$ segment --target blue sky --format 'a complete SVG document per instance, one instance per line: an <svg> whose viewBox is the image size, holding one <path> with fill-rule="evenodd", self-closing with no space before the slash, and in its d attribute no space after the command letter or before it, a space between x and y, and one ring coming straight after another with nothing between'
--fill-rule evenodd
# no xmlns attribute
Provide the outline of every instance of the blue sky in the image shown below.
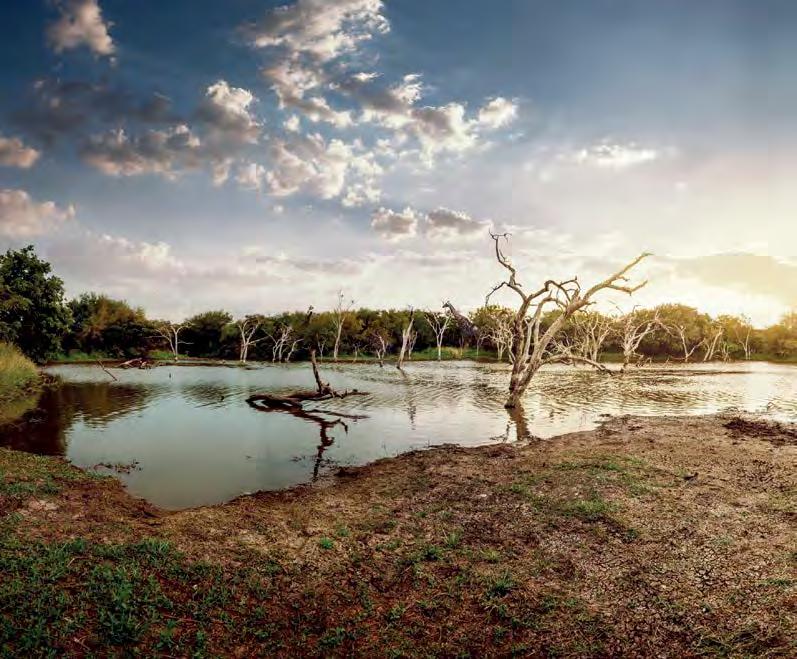
<svg viewBox="0 0 797 659"><path fill-rule="evenodd" d="M530 279L552 275L599 276L644 249L659 255L648 267L652 282L637 301L683 300L715 312L747 313L762 325L797 303L797 194L792 191L797 127L797 5L791 2L642 0L524 1L302 0L286 3L243 0L211 1L33 0L2 4L0 14L0 248L33 242L54 264L72 295L91 288L123 297L157 315L173 317L220 305L238 313L330 305L341 287L362 304L386 306L431 305L449 297L474 308L500 273L490 258L486 227L511 228L513 256ZM762 272L777 273L771 285Z"/></svg>

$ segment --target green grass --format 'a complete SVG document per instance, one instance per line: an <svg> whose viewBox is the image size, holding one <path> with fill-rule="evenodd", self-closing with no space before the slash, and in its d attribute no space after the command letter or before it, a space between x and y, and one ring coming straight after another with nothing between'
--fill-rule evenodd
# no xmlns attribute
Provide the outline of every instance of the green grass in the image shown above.
<svg viewBox="0 0 797 659"><path fill-rule="evenodd" d="M751 355L751 361L765 361L783 363L797 363L797 354L785 355L779 355L772 353L755 353Z"/></svg>
<svg viewBox="0 0 797 659"><path fill-rule="evenodd" d="M25 393L40 381L39 371L33 362L24 355L15 346L5 343L0 343L0 401L12 399Z"/></svg>
<svg viewBox="0 0 797 659"><path fill-rule="evenodd" d="M77 350L71 350L65 353L58 353L50 362L67 363L83 363L85 362L94 363L98 360L113 360L114 358L102 352L97 352L87 353Z"/></svg>
<svg viewBox="0 0 797 659"><path fill-rule="evenodd" d="M118 361L127 359L129 358L117 355L110 355L101 351L88 353L78 350L71 350L65 353L59 353L50 361L56 363L95 363L99 360L104 361ZM173 355L170 351L156 350L148 351L147 358L154 360L173 360ZM181 359L188 359L190 358L181 355Z"/></svg>
<svg viewBox="0 0 797 659"><path fill-rule="evenodd" d="M17 656L53 656L82 630L91 629L96 645L106 648L132 646L154 635L164 647L175 647L176 617L189 617L201 621L228 589L221 575L198 564L187 563L169 544L157 539L146 539L134 544L120 545L91 544L79 538L63 542L17 545L13 539L0 543L0 571L5 576L0 585L0 650L10 651ZM202 587L194 598L187 599L178 593L181 584ZM180 646L198 646L195 638L189 644L184 636Z"/></svg>
<svg viewBox="0 0 797 659"><path fill-rule="evenodd" d="M65 461L7 449L0 447L0 499L5 499L7 504L15 504L9 507L10 510L31 498L40 498L58 494L65 482L88 481L102 480L107 477L76 469Z"/></svg>
<svg viewBox="0 0 797 659"><path fill-rule="evenodd" d="M565 501L561 503L560 508L563 514L575 517L587 522L594 522L604 520L610 517L611 513L615 510L615 506L597 495L593 495L588 499L577 499Z"/></svg>

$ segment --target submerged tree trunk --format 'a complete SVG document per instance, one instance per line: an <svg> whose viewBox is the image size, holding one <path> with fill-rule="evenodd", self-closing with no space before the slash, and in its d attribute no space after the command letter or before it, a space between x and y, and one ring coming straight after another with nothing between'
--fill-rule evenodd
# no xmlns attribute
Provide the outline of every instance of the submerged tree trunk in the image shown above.
<svg viewBox="0 0 797 659"><path fill-rule="evenodd" d="M487 296L486 305L494 293L505 287L515 292L521 300L513 320L513 362L508 395L505 405L508 409L517 407L531 380L542 365L553 363L586 363L596 368L607 371L605 367L587 357L575 354L556 340L566 323L573 315L591 304L593 296L603 290L621 291L630 294L644 286L645 282L632 287L626 285L628 272L649 254L642 254L619 271L584 292L577 278L564 281L547 280L537 291L527 293L517 279L517 270L501 249L499 240L507 238L508 234L490 234L494 242L496 259L509 273L508 278L495 286ZM543 332L542 325L545 311L550 308L558 310L559 314Z"/></svg>
<svg viewBox="0 0 797 659"><path fill-rule="evenodd" d="M396 367L401 370L403 366L405 355L408 349L412 335L414 319L414 311L411 309L408 324L402 329L402 344L400 350Z"/></svg>

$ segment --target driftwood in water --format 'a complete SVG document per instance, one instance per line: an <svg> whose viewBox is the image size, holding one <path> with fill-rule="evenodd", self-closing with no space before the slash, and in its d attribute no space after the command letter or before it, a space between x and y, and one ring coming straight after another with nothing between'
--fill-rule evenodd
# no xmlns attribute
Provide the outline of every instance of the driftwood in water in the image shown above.
<svg viewBox="0 0 797 659"><path fill-rule="evenodd" d="M104 365L100 359L97 359L97 362L101 369L115 381L119 381L118 380L114 374L109 371L108 370Z"/></svg>
<svg viewBox="0 0 797 659"><path fill-rule="evenodd" d="M133 358L118 365L117 368L127 369L131 368L146 369L153 368L156 364L152 361L145 358Z"/></svg>
<svg viewBox="0 0 797 659"><path fill-rule="evenodd" d="M351 391L337 392L321 380L316 359L315 350L311 350L311 359L313 372L317 387L316 391L297 391L286 395L266 394L255 394L246 399L249 406L260 411L269 412L273 411L286 412L292 415L312 422L318 425L320 436L314 463L313 476L314 482L318 477L325 450L334 443L334 439L329 436L329 431L338 426L342 427L344 432L348 433L348 427L343 419L359 420L367 417L360 415L346 414L318 408L307 410L303 409L303 403L307 401L321 401L336 398L343 398L353 395L365 395L367 392ZM329 419L322 415L338 417L334 419Z"/></svg>
<svg viewBox="0 0 797 659"><path fill-rule="evenodd" d="M302 411L304 401L320 401L357 395L367 395L367 392L361 392L355 389L339 392L333 389L329 383L325 383L321 380L314 348L310 353L313 373L316 384L316 390L301 390L283 395L266 393L253 395L247 398L247 404L263 411L275 410L290 411ZM338 416L344 415L334 414Z"/></svg>

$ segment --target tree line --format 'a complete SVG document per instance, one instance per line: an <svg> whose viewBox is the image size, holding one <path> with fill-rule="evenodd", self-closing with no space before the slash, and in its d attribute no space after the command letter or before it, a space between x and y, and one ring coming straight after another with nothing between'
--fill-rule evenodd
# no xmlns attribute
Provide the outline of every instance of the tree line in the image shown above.
<svg viewBox="0 0 797 659"><path fill-rule="evenodd" d="M148 318L144 310L102 294L86 293L66 301L62 280L52 273L50 265L28 247L0 255L0 340L13 343L35 361L78 355L125 359L166 351L172 358L193 357L282 362L306 359L313 350L320 359L396 359L400 362L414 357L481 356L511 361L520 336L514 310L490 303L468 314L460 313L452 303L438 309L362 309L340 292L325 311L304 310L277 314L252 314L239 318L223 310L208 310L179 322ZM605 314L584 310L565 319L555 336L557 354L594 362L609 358L621 360L626 366L651 359L689 362L762 358L797 359L797 312L787 313L778 323L766 328L755 328L745 316L712 316L683 304L664 304L651 309L636 308L626 313ZM551 310L539 318L535 331L542 334L557 321L562 311Z"/></svg>

